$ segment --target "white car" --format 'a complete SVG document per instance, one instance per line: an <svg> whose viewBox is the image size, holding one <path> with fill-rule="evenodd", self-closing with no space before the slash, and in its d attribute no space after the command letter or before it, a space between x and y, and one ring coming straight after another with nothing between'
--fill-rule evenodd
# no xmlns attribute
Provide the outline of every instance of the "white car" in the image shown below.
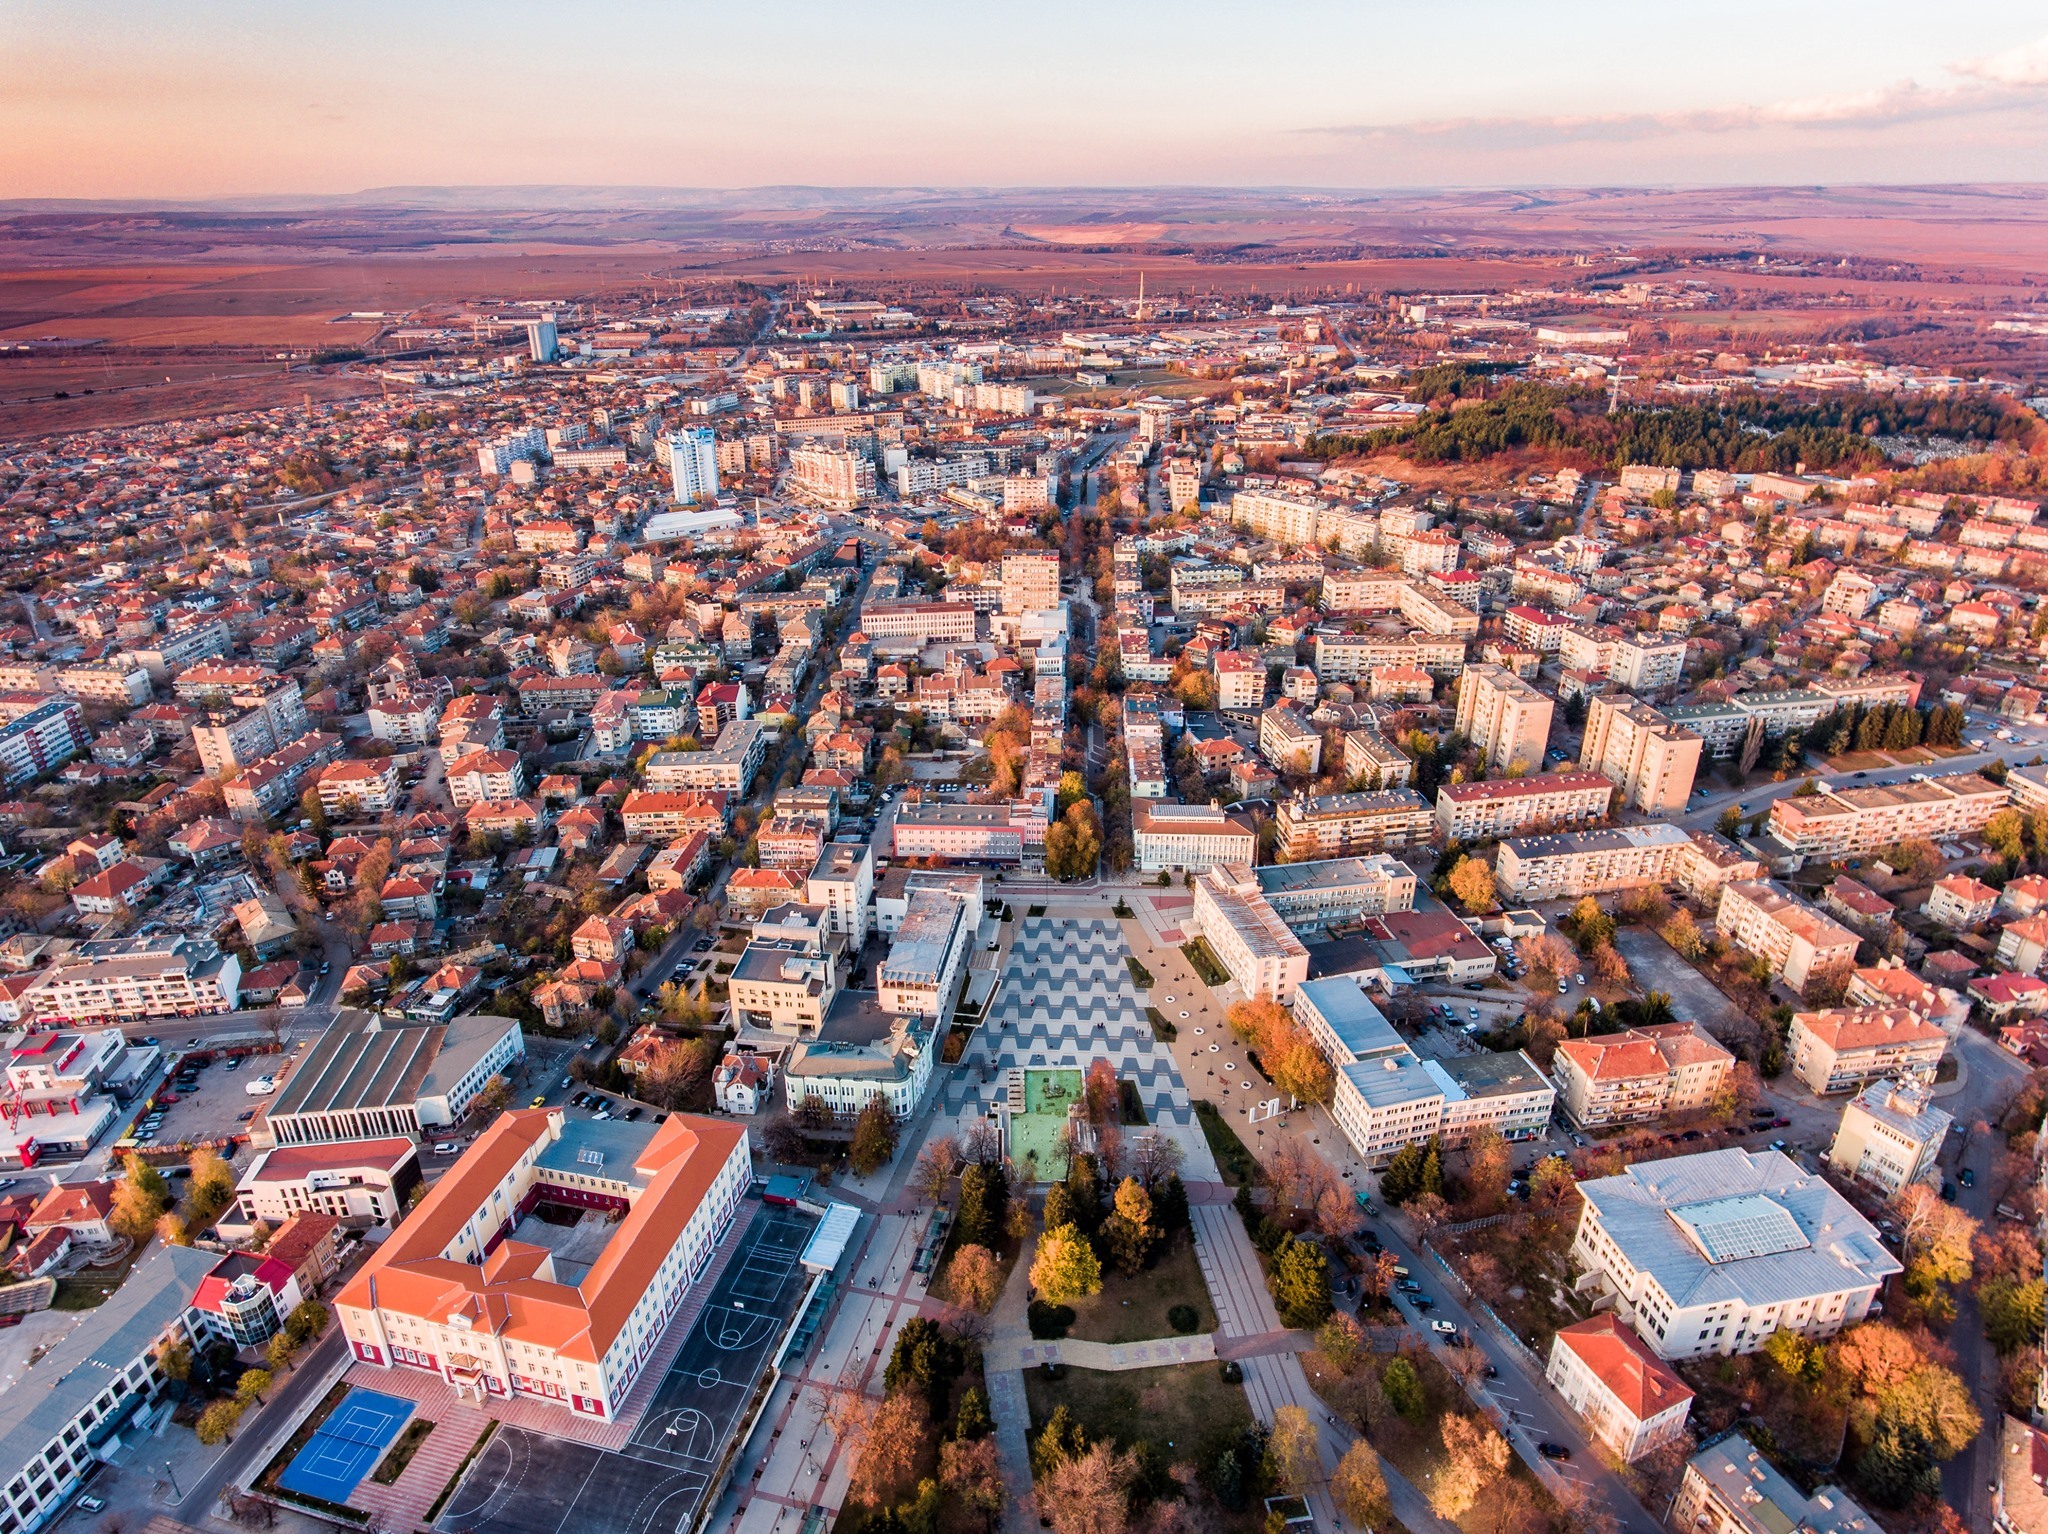
<svg viewBox="0 0 2048 1534"><path fill-rule="evenodd" d="M245 1083L245 1094L255 1096L269 1096L277 1090L275 1078L265 1075Z"/></svg>
<svg viewBox="0 0 2048 1534"><path fill-rule="evenodd" d="M1454 1323L1439 1319L1433 1319L1430 1323L1431 1330L1436 1334L1443 1335L1455 1336L1458 1329Z"/></svg>

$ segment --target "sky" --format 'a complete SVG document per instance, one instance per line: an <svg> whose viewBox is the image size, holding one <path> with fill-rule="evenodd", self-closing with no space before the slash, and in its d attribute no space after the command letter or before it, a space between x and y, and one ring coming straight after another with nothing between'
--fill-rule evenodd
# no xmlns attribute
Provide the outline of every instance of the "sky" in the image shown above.
<svg viewBox="0 0 2048 1534"><path fill-rule="evenodd" d="M2048 8L2039 0L1450 0L1252 0L1082 0L583 1L542 5L531 0L9 0L0 10L0 198L185 198L343 193L393 186L580 184L610 186L1278 186L1348 188L1714 184L1911 183L2048 180Z"/></svg>

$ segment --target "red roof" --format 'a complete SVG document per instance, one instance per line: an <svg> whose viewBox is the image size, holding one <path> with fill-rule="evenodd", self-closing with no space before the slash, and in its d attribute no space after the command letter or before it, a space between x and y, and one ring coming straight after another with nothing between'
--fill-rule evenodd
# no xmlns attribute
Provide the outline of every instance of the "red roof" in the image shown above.
<svg viewBox="0 0 2048 1534"><path fill-rule="evenodd" d="M1639 1423L1691 1400L1693 1393L1669 1367L1649 1352L1633 1330L1609 1314L1601 1314L1559 1329L1555 1341L1576 1355Z"/></svg>

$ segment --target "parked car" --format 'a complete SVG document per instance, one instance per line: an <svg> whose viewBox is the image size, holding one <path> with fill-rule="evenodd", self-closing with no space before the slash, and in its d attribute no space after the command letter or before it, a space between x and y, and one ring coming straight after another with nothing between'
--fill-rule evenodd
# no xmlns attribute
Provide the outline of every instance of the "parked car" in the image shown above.
<svg viewBox="0 0 2048 1534"><path fill-rule="evenodd" d="M1417 1294L1410 1297L1410 1303L1413 1308L1419 1311L1426 1312L1433 1309L1434 1302L1432 1298L1426 1295Z"/></svg>
<svg viewBox="0 0 2048 1534"><path fill-rule="evenodd" d="M1572 1457L1572 1452L1569 1447L1553 1442L1546 1441L1538 1444L1538 1452L1544 1459L1555 1461L1569 1461Z"/></svg>
<svg viewBox="0 0 2048 1534"><path fill-rule="evenodd" d="M1775 1151L1781 1152L1785 1151L1787 1142L1781 1138L1772 1140L1769 1148Z"/></svg>
<svg viewBox="0 0 2048 1534"><path fill-rule="evenodd" d="M1966 1167L1959 1170L1957 1180L1963 1188L1974 1188L1975 1179L1973 1170Z"/></svg>
<svg viewBox="0 0 2048 1534"><path fill-rule="evenodd" d="M90 1514L96 1514L104 1510L106 1503L102 1498L92 1495L88 1495L80 1498L76 1505L80 1511Z"/></svg>
<svg viewBox="0 0 2048 1534"><path fill-rule="evenodd" d="M1458 1330L1455 1324L1438 1319L1430 1321L1430 1328L1434 1334L1456 1337Z"/></svg>
<svg viewBox="0 0 2048 1534"><path fill-rule="evenodd" d="M1469 992L1482 992L1485 988L1483 982L1475 981L1464 983L1463 988Z"/></svg>

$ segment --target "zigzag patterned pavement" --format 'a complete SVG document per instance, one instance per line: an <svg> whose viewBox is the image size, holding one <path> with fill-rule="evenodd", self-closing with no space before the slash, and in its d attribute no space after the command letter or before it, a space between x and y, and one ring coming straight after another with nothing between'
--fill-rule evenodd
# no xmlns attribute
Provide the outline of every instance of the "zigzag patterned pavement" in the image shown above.
<svg viewBox="0 0 2048 1534"><path fill-rule="evenodd" d="M1125 964L1130 954L1119 925L1111 919L1025 918L987 1017L945 1090L945 1111L950 1114L983 1114L1004 1090L1004 1072L1013 1067L1063 1067L1084 1069L1097 1058L1110 1059L1120 1077L1135 1082L1149 1124L1188 1132L1174 1137L1199 1146L1203 1140L1170 1048L1154 1040L1142 1001Z"/></svg>

